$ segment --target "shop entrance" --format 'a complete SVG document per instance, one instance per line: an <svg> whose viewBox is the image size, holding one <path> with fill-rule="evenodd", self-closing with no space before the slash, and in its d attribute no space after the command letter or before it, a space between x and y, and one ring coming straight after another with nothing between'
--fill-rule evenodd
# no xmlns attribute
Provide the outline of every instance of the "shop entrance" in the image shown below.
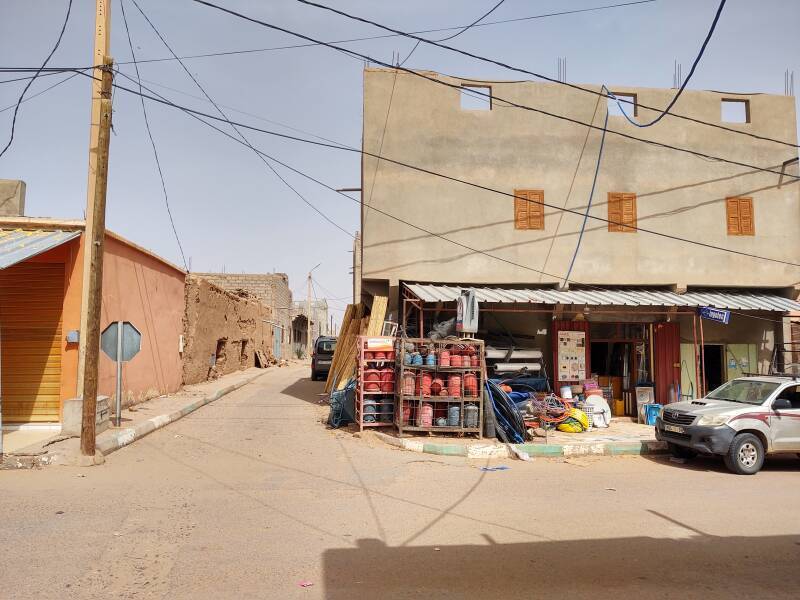
<svg viewBox="0 0 800 600"><path fill-rule="evenodd" d="M637 385L650 382L649 368L650 362L647 340L649 331L646 325L622 323L593 323L590 346L592 373L596 375L600 386L609 389L613 402L609 402L615 415L636 416L636 405L634 389Z"/></svg>
<svg viewBox="0 0 800 600"><path fill-rule="evenodd" d="M720 386L726 381L724 365L724 346L720 344L705 344L703 348L705 359L705 389L708 393Z"/></svg>

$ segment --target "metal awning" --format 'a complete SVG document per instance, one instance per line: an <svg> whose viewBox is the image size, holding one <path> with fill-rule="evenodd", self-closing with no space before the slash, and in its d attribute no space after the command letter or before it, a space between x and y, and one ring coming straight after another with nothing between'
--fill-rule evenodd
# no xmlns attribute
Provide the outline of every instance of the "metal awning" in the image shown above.
<svg viewBox="0 0 800 600"><path fill-rule="evenodd" d="M569 290L561 291L552 289L520 288L511 289L479 286L454 286L439 284L403 284L413 295L425 302L452 302L457 300L463 289L474 289L479 303L574 305L650 307L690 307L694 308L708 306L721 309L740 310L775 311L779 312L800 311L800 303L778 295L760 292L708 290L690 291L682 294L652 289L597 288L589 290Z"/></svg>
<svg viewBox="0 0 800 600"><path fill-rule="evenodd" d="M45 252L80 236L81 230L71 231L35 229L27 230L15 229L17 230L0 230L0 269L4 269L25 260Z"/></svg>

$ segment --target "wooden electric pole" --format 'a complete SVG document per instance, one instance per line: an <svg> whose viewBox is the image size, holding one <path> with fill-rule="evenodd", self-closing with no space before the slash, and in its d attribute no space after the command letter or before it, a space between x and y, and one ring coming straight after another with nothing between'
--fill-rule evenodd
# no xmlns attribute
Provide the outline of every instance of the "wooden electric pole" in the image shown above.
<svg viewBox="0 0 800 600"><path fill-rule="evenodd" d="M83 401L82 406L81 451L83 455L94 456L96 437L96 407L98 383L98 366L100 346L100 317L102 294L103 257L109 149L112 114L112 60L109 55L111 0L96 0L96 13L94 33L92 100L86 218L83 240L83 282L82 286L78 389Z"/></svg>
<svg viewBox="0 0 800 600"><path fill-rule="evenodd" d="M310 360L312 352L312 339L311 341L312 333L311 306L312 280L311 272L309 271L307 281L307 326L306 355Z"/></svg>

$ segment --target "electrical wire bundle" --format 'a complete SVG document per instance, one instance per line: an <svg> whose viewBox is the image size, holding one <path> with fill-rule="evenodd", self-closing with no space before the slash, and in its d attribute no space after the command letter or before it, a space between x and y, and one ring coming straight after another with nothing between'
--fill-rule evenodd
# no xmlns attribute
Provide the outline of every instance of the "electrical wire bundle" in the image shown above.
<svg viewBox="0 0 800 600"><path fill-rule="evenodd" d="M487 396L491 402L495 419L495 429L497 437L502 441L508 443L523 443L525 439L526 430L522 415L517 408L515 404L504 390L496 383L492 381L487 381L486 386Z"/></svg>

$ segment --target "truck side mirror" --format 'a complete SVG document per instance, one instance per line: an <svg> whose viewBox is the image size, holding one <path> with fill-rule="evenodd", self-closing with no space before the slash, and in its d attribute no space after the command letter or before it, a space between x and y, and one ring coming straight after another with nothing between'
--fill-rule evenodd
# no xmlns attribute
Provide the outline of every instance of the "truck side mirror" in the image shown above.
<svg viewBox="0 0 800 600"><path fill-rule="evenodd" d="M772 402L772 410L786 410L792 408L792 404L790 400L785 398L778 398Z"/></svg>

